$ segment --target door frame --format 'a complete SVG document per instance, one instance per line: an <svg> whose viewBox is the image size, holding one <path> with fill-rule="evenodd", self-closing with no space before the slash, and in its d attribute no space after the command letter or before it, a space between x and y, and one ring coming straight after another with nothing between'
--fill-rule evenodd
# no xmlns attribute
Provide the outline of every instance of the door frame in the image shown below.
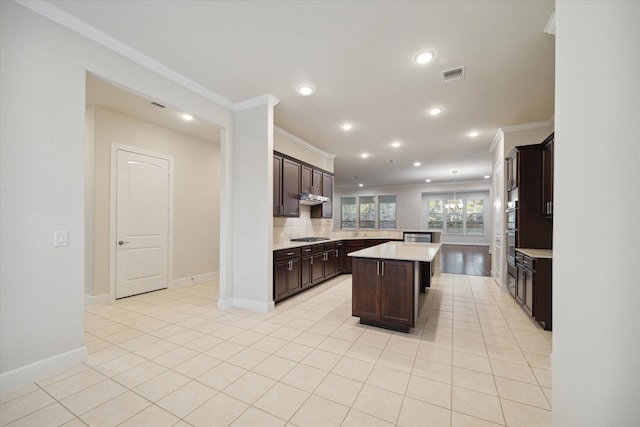
<svg viewBox="0 0 640 427"><path fill-rule="evenodd" d="M117 196L117 170L118 166L117 157L119 150L127 151L138 154L154 157L168 161L169 166L168 223L168 242L167 263L168 267L167 276L167 287L171 287L173 275L173 255L174 211L173 207L174 191L174 160L173 156L133 146L112 142L111 145L110 168L110 194L109 233L110 237L109 242L109 302L114 302L116 299L116 266L117 236L116 232L117 218L117 208L116 204Z"/></svg>

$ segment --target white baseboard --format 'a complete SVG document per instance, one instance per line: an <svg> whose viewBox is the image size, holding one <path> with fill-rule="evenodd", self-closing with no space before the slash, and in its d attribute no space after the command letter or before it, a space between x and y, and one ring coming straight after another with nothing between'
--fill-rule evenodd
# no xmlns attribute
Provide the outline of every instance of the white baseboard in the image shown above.
<svg viewBox="0 0 640 427"><path fill-rule="evenodd" d="M86 361L88 356L88 351L86 345L76 349L41 360L4 373L0 374L0 393L4 393L35 381L43 379L73 367Z"/></svg>
<svg viewBox="0 0 640 427"><path fill-rule="evenodd" d="M93 296L88 294L85 294L85 305L92 305L108 303L109 301L109 295L107 294L97 295Z"/></svg>
<svg viewBox="0 0 640 427"><path fill-rule="evenodd" d="M234 307L242 308L262 313L267 313L274 310L275 304L273 301L269 302L263 302L248 300L241 298L234 298Z"/></svg>
<svg viewBox="0 0 640 427"><path fill-rule="evenodd" d="M172 280L169 286L170 288L175 287L204 282L212 280L219 279L219 272L211 272L188 277L177 279Z"/></svg>
<svg viewBox="0 0 640 427"><path fill-rule="evenodd" d="M235 307L236 308L241 308L246 309L257 312L263 313L267 313L274 310L275 304L273 301L269 302L263 302L248 300L241 298L231 298L226 300L220 299L218 301L218 308L223 309Z"/></svg>

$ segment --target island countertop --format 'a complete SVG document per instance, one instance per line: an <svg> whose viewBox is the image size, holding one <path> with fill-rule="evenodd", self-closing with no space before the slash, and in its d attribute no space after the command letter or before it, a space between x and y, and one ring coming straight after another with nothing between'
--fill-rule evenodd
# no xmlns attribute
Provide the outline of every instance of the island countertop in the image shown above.
<svg viewBox="0 0 640 427"><path fill-rule="evenodd" d="M442 243L420 243L398 242L388 242L385 243L349 253L348 256L353 257L380 259L388 259L412 261L433 262L441 247Z"/></svg>

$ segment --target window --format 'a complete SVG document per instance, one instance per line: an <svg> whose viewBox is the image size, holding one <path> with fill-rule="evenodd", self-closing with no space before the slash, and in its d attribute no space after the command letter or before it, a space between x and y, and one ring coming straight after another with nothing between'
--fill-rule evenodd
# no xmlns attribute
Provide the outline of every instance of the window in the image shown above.
<svg viewBox="0 0 640 427"><path fill-rule="evenodd" d="M427 226L429 229L442 230L443 234L458 234L463 235L484 234L484 198L461 198L451 199L444 197L441 199L433 198L429 198L426 203L427 211Z"/></svg>
<svg viewBox="0 0 640 427"><path fill-rule="evenodd" d="M482 199L467 199L466 210L466 234L484 234L484 208L483 210L484 200Z"/></svg>
<svg viewBox="0 0 640 427"><path fill-rule="evenodd" d="M396 195L381 195L379 196L353 196L341 197L341 229L396 229Z"/></svg>
<svg viewBox="0 0 640 427"><path fill-rule="evenodd" d="M379 222L379 229L396 229L396 195L386 195L384 196L378 196L378 204L379 210L378 214Z"/></svg>
<svg viewBox="0 0 640 427"><path fill-rule="evenodd" d="M356 229L356 197L341 197L341 229Z"/></svg>
<svg viewBox="0 0 640 427"><path fill-rule="evenodd" d="M457 199L453 200L445 200L444 204L445 208L446 221L444 233L451 234L463 234L463 230L464 226L463 221L463 209L464 205L462 199Z"/></svg>
<svg viewBox="0 0 640 427"><path fill-rule="evenodd" d="M443 229L443 205L442 200L428 200L428 222L427 227L430 229Z"/></svg>
<svg viewBox="0 0 640 427"><path fill-rule="evenodd" d="M359 229L375 229L376 209L375 196L359 196Z"/></svg>

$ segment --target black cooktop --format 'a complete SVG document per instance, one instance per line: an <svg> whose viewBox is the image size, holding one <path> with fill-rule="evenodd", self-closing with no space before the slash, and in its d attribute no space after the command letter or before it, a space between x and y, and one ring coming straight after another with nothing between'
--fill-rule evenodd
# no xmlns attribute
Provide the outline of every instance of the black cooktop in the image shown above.
<svg viewBox="0 0 640 427"><path fill-rule="evenodd" d="M329 237L304 237L302 238L294 238L290 240L293 242L315 242L327 240L331 240L330 239Z"/></svg>

